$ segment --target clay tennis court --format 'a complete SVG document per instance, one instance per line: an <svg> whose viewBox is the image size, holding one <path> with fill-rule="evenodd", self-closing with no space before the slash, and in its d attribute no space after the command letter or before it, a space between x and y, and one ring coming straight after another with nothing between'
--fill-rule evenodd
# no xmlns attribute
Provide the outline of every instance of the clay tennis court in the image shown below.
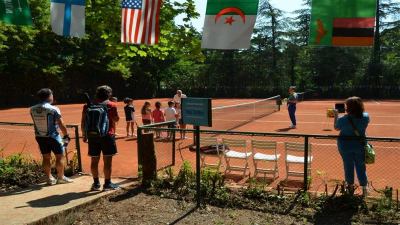
<svg viewBox="0 0 400 225"><path fill-rule="evenodd" d="M297 113L298 124L296 129L287 129L290 123L287 113L284 107L279 111L246 124L234 130L240 131L309 134L327 134L334 135L338 133L332 129L332 120L326 117L327 108L332 108L336 102L340 102L342 100L315 100L313 101L305 101L298 104ZM336 139L319 139L311 138L313 160L312 165L312 188L322 190L321 184L330 183L334 180L343 180L342 162L336 147ZM382 188L387 185L396 188L400 188L400 172L396 166L400 159L400 142L372 142L376 150L377 160L375 164L367 166L367 173L375 188ZM368 136L400 138L400 101L394 101L366 100L365 105L366 110L370 115L371 121L367 131ZM118 103L118 108L121 119L117 126L118 137L117 142L119 153L114 159L113 176L120 177L137 177L137 146L136 139L130 138L125 138L125 121L123 113L123 103ZM40 159L39 151L33 135L33 127L0 126L0 148L4 156L17 152L21 152L32 155L36 159ZM257 139L274 140L278 142L278 151L281 155L279 162L279 178L272 185L285 178L285 167L283 142L296 142L301 143L305 141L298 137L253 137ZM7 122L32 122L27 108L15 108L11 109L0 110L0 121ZM82 110L82 104L59 105L64 119L67 124L79 124ZM194 168L195 154L185 147L192 142L190 133L187 140L177 141L176 160L177 167L185 160L191 161ZM167 165L171 160L171 153L170 143L156 143L158 163ZM234 105L254 101L254 99L213 99L213 107ZM84 172L89 173L90 159L87 155L87 145L81 141L82 162ZM145 100L134 101L136 121L141 124L140 109ZM227 114L223 122L227 123L241 117L234 114L241 113L233 111ZM161 101L164 108L167 104L168 99L150 99L152 107L155 101ZM232 138L251 140L251 136L235 136ZM247 180L239 178L233 180L240 183ZM250 159L250 170L253 175L253 163Z"/></svg>

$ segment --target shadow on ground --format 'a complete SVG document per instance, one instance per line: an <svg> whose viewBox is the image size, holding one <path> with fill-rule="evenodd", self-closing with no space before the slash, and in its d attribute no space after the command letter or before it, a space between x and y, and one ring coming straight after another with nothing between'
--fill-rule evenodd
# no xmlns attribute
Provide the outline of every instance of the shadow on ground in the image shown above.
<svg viewBox="0 0 400 225"><path fill-rule="evenodd" d="M23 189L19 189L14 191L4 193L0 193L0 197L10 196L13 195L17 195L29 193L29 192L41 190L44 187L48 185L46 183L42 183L42 184L33 185Z"/></svg>
<svg viewBox="0 0 400 225"><path fill-rule="evenodd" d="M321 206L321 209L316 213L314 217L315 221L314 224L319 225L350 225L354 223L354 216L360 215L367 210L367 206L363 198L359 196L345 194L340 196L328 198Z"/></svg>
<svg viewBox="0 0 400 225"><path fill-rule="evenodd" d="M286 180L281 180L279 183L280 186L283 187L287 188L300 189L304 187L304 184L302 180L296 180L284 179Z"/></svg>
<svg viewBox="0 0 400 225"><path fill-rule="evenodd" d="M83 198L101 193L100 192L86 191L83 192L72 192L59 195L54 195L34 200L26 202L30 207L37 208L43 208L57 206L64 205L70 202L71 201L82 198ZM21 206L20 207L16 207L16 208L29 207L27 206Z"/></svg>
<svg viewBox="0 0 400 225"><path fill-rule="evenodd" d="M136 188L130 189L124 193L115 196L110 198L109 201L112 202L117 202L121 201L134 197L139 194L143 192L144 190L141 186L137 186Z"/></svg>
<svg viewBox="0 0 400 225"><path fill-rule="evenodd" d="M277 132L288 132L288 131L293 129L288 127L286 127L288 128L282 128L274 130Z"/></svg>
<svg viewBox="0 0 400 225"><path fill-rule="evenodd" d="M170 223L167 224L173 225L177 224L182 220L194 212L199 208L197 207L195 207L191 209L183 215L178 218Z"/></svg>

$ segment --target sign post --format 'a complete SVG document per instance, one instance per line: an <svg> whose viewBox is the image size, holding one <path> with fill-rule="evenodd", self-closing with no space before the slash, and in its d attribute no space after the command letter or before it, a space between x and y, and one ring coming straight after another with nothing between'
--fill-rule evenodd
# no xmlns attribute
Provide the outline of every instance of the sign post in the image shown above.
<svg viewBox="0 0 400 225"><path fill-rule="evenodd" d="M201 193L200 186L200 171L201 173L200 164L200 126L196 126L198 125L194 126L195 130L196 143L196 183L197 201L197 206L199 207L201 202L201 198L200 193Z"/></svg>
<svg viewBox="0 0 400 225"><path fill-rule="evenodd" d="M201 193L200 186L200 126L205 126L212 127L211 98L182 98L182 106L181 104L182 112L182 119L184 124L190 124L194 125L195 133L196 158L196 181L197 203L198 208L201 202L201 198L200 193Z"/></svg>

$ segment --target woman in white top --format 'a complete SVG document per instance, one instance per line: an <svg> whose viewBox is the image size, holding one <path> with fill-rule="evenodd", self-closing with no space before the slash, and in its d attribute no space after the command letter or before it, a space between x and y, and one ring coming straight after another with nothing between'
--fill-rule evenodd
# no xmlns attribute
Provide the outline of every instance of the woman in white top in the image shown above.
<svg viewBox="0 0 400 225"><path fill-rule="evenodd" d="M181 104L181 100L182 98L186 98L187 96L184 94L183 94L181 90L177 90L177 93L174 95L173 100L176 104L177 103Z"/></svg>

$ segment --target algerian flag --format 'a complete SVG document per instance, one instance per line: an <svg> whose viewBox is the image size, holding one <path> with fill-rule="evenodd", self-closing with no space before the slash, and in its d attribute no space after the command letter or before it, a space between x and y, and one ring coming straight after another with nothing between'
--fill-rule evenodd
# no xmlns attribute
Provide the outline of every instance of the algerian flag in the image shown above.
<svg viewBox="0 0 400 225"><path fill-rule="evenodd" d="M376 0L313 0L310 27L309 45L330 46L369 46L373 45L374 39L375 15L376 13Z"/></svg>
<svg viewBox="0 0 400 225"><path fill-rule="evenodd" d="M253 30L255 24L258 7L258 0L209 0L207 5L202 42L202 48L219 49L246 49L250 47L250 41Z"/></svg>
<svg viewBox="0 0 400 225"><path fill-rule="evenodd" d="M5 23L17 25L32 25L32 20L30 11L29 6L27 2L27 0L0 0L0 20L5 22Z"/></svg>

